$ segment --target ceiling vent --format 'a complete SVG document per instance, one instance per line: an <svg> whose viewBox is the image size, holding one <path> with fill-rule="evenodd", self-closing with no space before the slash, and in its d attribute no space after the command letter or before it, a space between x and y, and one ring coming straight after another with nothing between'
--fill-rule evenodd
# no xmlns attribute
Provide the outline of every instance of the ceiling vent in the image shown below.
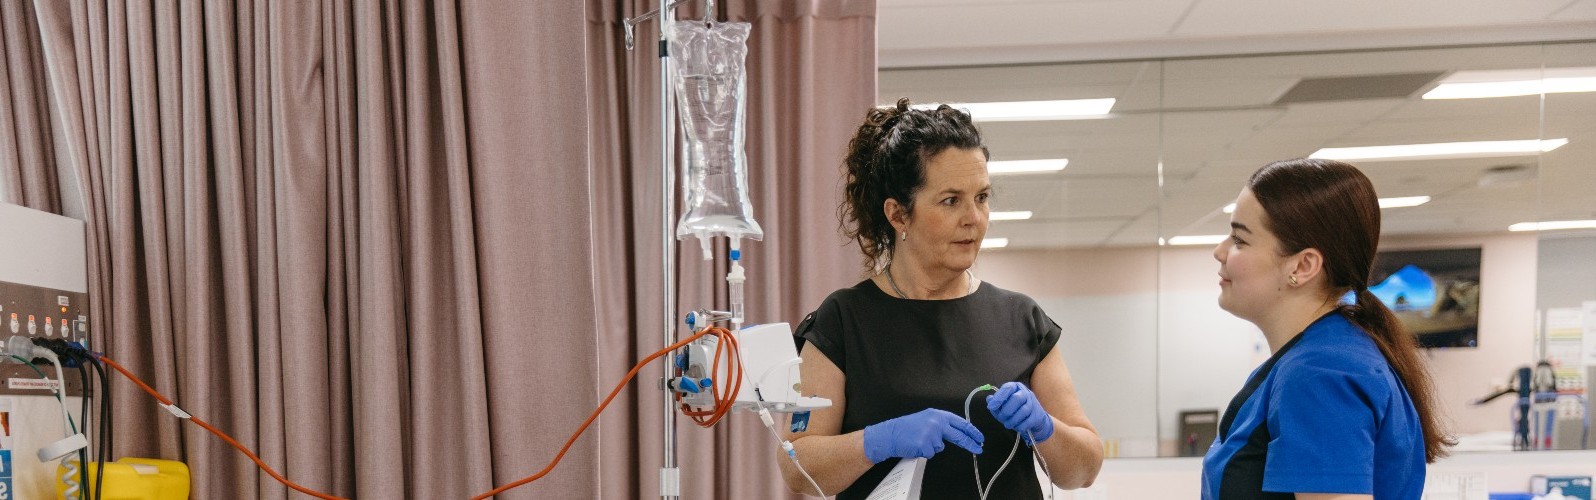
<svg viewBox="0 0 1596 500"><path fill-rule="evenodd" d="M1323 78L1311 78L1301 80L1276 100L1274 104L1284 104L1409 97L1426 87L1444 74L1444 72L1394 74L1369 75Z"/></svg>

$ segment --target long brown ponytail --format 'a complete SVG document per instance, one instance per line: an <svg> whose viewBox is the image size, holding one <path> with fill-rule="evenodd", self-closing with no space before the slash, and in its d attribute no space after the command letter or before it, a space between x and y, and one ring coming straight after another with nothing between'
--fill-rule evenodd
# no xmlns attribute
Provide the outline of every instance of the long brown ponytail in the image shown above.
<svg viewBox="0 0 1596 500"><path fill-rule="evenodd" d="M1337 300L1349 292L1355 293L1355 304L1342 306L1342 313L1370 335L1409 394L1423 428L1427 463L1448 455L1447 448L1456 443L1443 428L1437 406L1433 384L1418 354L1415 340L1393 313L1368 290L1368 282L1377 248L1381 223L1377 197L1369 179L1352 165L1332 160L1296 159L1275 162L1261 168L1248 180L1248 187L1267 213L1265 226L1280 239L1283 255L1291 255L1307 248L1317 248L1324 256L1324 269L1332 289L1328 300Z"/></svg>

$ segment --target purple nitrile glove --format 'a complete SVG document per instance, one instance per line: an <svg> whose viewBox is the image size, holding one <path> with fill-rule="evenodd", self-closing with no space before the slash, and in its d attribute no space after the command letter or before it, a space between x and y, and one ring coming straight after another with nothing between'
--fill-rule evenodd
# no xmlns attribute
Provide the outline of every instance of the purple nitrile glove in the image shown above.
<svg viewBox="0 0 1596 500"><path fill-rule="evenodd" d="M1007 428L1016 431L1031 447L1048 439L1054 432L1053 420L1031 390L1021 382L1006 382L994 394L987 399L987 407L994 417Z"/></svg>
<svg viewBox="0 0 1596 500"><path fill-rule="evenodd" d="M952 413L942 410L929 408L924 410L867 426L864 430L864 449L866 457L874 464L893 457L914 458L929 458L943 450L947 441L978 455L985 437L971 423Z"/></svg>

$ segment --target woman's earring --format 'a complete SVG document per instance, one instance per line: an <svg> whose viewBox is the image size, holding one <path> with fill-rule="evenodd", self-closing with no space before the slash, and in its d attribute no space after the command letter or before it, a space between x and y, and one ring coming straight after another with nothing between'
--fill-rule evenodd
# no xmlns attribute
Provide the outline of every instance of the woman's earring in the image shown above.
<svg viewBox="0 0 1596 500"><path fill-rule="evenodd" d="M1299 285L1298 284L1298 280L1295 275L1289 275L1288 278L1288 283L1293 286Z"/></svg>
<svg viewBox="0 0 1596 500"><path fill-rule="evenodd" d="M906 241L907 239L907 232L903 232L901 237L900 240L901 241Z"/></svg>

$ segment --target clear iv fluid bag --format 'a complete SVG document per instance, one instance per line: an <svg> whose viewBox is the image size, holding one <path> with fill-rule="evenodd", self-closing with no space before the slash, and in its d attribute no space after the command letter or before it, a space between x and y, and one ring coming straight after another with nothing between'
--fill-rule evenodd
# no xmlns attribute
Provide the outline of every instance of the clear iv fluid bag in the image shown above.
<svg viewBox="0 0 1596 500"><path fill-rule="evenodd" d="M746 157L744 151L746 43L751 25L747 23L674 22L668 24L669 48L674 64L672 79L685 139L684 155L687 165L683 170L682 187L686 207L676 229L677 239L697 235L707 252L710 238L715 235L762 240L763 231L753 217L748 192Z"/></svg>

